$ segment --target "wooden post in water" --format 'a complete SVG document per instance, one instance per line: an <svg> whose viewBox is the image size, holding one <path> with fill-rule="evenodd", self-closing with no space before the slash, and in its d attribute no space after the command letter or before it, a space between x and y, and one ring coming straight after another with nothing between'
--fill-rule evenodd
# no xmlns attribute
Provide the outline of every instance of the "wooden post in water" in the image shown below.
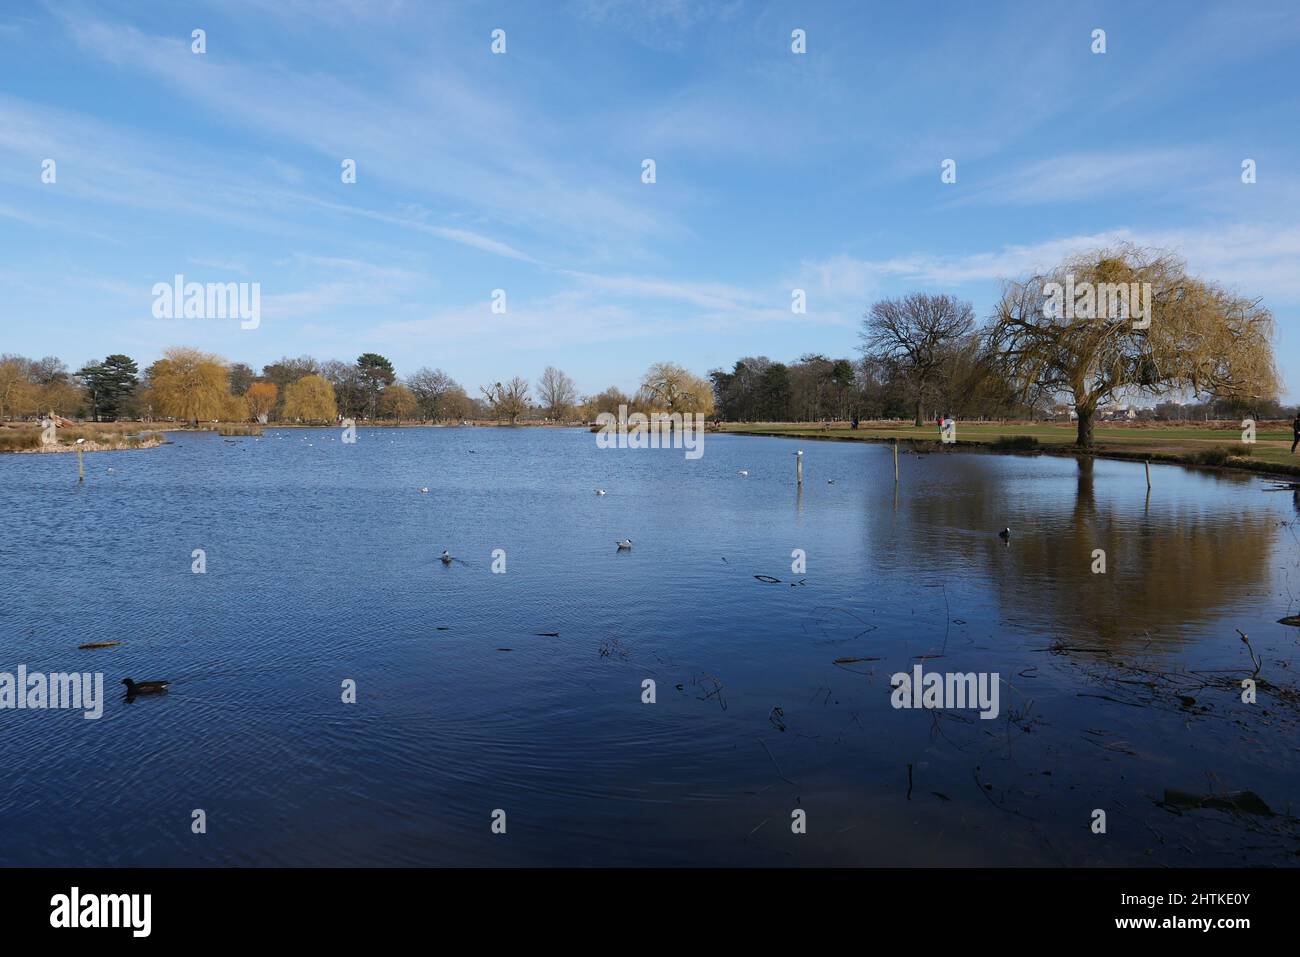
<svg viewBox="0 0 1300 957"><path fill-rule="evenodd" d="M898 441L896 437L893 442L893 455L895 478L895 483L899 483L899 470L898 447Z"/></svg>
<svg viewBox="0 0 1300 957"><path fill-rule="evenodd" d="M802 460L803 450L795 452L796 460L796 475L797 485L801 486L803 482L803 467Z"/></svg>
<svg viewBox="0 0 1300 957"><path fill-rule="evenodd" d="M1151 481L1149 464L1149 460L1145 460L1144 463L1146 475L1146 480L1148 492L1151 488Z"/></svg>
<svg viewBox="0 0 1300 957"><path fill-rule="evenodd" d="M76 449L79 475L78 483L84 483L84 464L83 460L82 449L79 444Z"/></svg>

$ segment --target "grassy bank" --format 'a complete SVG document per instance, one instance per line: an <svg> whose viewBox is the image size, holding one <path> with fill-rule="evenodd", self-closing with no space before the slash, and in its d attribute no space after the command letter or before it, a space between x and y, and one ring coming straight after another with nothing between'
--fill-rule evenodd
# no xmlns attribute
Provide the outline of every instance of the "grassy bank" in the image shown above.
<svg viewBox="0 0 1300 957"><path fill-rule="evenodd" d="M1094 431L1094 455L1110 458L1167 462L1196 466L1222 467L1300 476L1300 454L1290 454L1291 436L1288 422L1267 422L1258 424L1255 443L1242 444L1240 422L1196 424L1099 424ZM1074 423L956 423L956 450L1078 455ZM854 430L842 422L826 428L819 424L784 423L724 424L720 431L737 434L765 435L824 440L891 442L895 440L921 445L940 445L938 428L932 424L916 428L909 422L869 422Z"/></svg>
<svg viewBox="0 0 1300 957"><path fill-rule="evenodd" d="M149 448L163 444L165 439L161 432L146 428L137 423L96 423L65 427L57 429L54 443L48 445L42 442L42 429L38 426L25 424L11 424L0 426L0 452L51 453L76 451L77 447L86 452Z"/></svg>

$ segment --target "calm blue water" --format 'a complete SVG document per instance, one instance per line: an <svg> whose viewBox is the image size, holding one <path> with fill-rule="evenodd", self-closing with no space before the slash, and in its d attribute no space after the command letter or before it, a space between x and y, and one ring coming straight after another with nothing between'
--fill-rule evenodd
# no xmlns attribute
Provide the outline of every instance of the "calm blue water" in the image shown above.
<svg viewBox="0 0 1300 957"><path fill-rule="evenodd" d="M1300 553L1292 495L1264 492L1265 481L1153 466L1149 501L1141 464L965 454L903 455L898 493L887 446L709 435L700 461L671 450L599 450L587 431L468 429L364 430L347 446L335 430L270 430L259 440L181 433L161 449L87 455L87 483L78 488L72 455L0 455L0 671L103 671L112 692L101 721L61 711L0 711L0 863L52 865L685 864L1291 864L1299 847L1290 805L1299 781L1293 672L1297 630L1275 623L1300 605ZM998 672L1001 715L892 709L889 676L920 661L927 670ZM1270 818L1158 806L1166 788L1205 793L1252 789L1279 814ZM1236 630L1247 632L1269 687L1244 705L1236 684L1254 669ZM171 679L168 696L122 701L118 680ZM793 449L805 449L804 491L794 486ZM1107 810L1107 834L1089 831L1093 808ZM206 811L208 833L191 834L191 811ZM793 809L807 812L807 834L790 833ZM193 549L206 550L207 574L191 573ZM1094 548L1107 551L1108 573L1092 573ZM792 549L806 551L807 572L791 573ZM494 809L506 811L507 834L490 832ZM343 680L356 681L357 704L341 702ZM657 703L642 704L643 680L656 681ZM506 573L491 572L496 548L506 551ZM117 648L76 650L90 641L123 641Z"/></svg>

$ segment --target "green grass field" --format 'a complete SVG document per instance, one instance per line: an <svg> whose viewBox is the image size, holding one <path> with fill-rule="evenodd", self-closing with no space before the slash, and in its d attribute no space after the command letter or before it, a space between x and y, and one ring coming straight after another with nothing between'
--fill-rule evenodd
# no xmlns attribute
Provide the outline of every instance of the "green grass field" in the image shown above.
<svg viewBox="0 0 1300 957"><path fill-rule="evenodd" d="M1199 464L1198 457L1219 450L1229 450L1228 467L1300 473L1300 449L1295 456L1290 453L1291 435L1288 423L1269 422L1257 429L1256 440L1251 446L1241 446L1241 429L1237 423L1208 424L1203 426L1179 425L1127 425L1100 423L1094 428L1094 454L1125 458L1143 458ZM809 423L724 424L722 432L774 435L820 439L875 441L903 440L939 443L939 429L933 424L918 428L909 423L863 422L857 431L840 422L828 428ZM1077 432L1074 423L960 423L956 425L957 446L990 445L1000 439L1027 436L1036 440L1045 451L1066 452L1074 446Z"/></svg>

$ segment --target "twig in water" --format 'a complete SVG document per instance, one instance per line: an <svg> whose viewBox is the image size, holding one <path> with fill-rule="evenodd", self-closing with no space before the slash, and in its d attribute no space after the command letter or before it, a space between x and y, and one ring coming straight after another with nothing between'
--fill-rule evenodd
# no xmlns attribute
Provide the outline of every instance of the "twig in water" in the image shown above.
<svg viewBox="0 0 1300 957"><path fill-rule="evenodd" d="M946 583L941 583L945 605L945 635L943 645L942 652L946 654L946 648L948 640L951 621L949 605L946 593Z"/></svg>
<svg viewBox="0 0 1300 957"><path fill-rule="evenodd" d="M1236 629L1241 638L1241 641L1246 645L1254 667L1253 675L1257 675L1262 667L1262 659L1258 659L1255 654L1251 645L1247 634L1238 629Z"/></svg>
<svg viewBox="0 0 1300 957"><path fill-rule="evenodd" d="M797 786L797 782L793 781L784 775L767 745L761 738L756 738L767 754L777 772L779 777L784 781L792 785Z"/></svg>
<svg viewBox="0 0 1300 957"><path fill-rule="evenodd" d="M979 766L977 765L972 770L973 778L979 790L994 807L1006 813L1022 818L1029 819L1026 815L1012 809L1006 807L994 800L990 793L991 785L986 787L980 780L978 774Z"/></svg>

